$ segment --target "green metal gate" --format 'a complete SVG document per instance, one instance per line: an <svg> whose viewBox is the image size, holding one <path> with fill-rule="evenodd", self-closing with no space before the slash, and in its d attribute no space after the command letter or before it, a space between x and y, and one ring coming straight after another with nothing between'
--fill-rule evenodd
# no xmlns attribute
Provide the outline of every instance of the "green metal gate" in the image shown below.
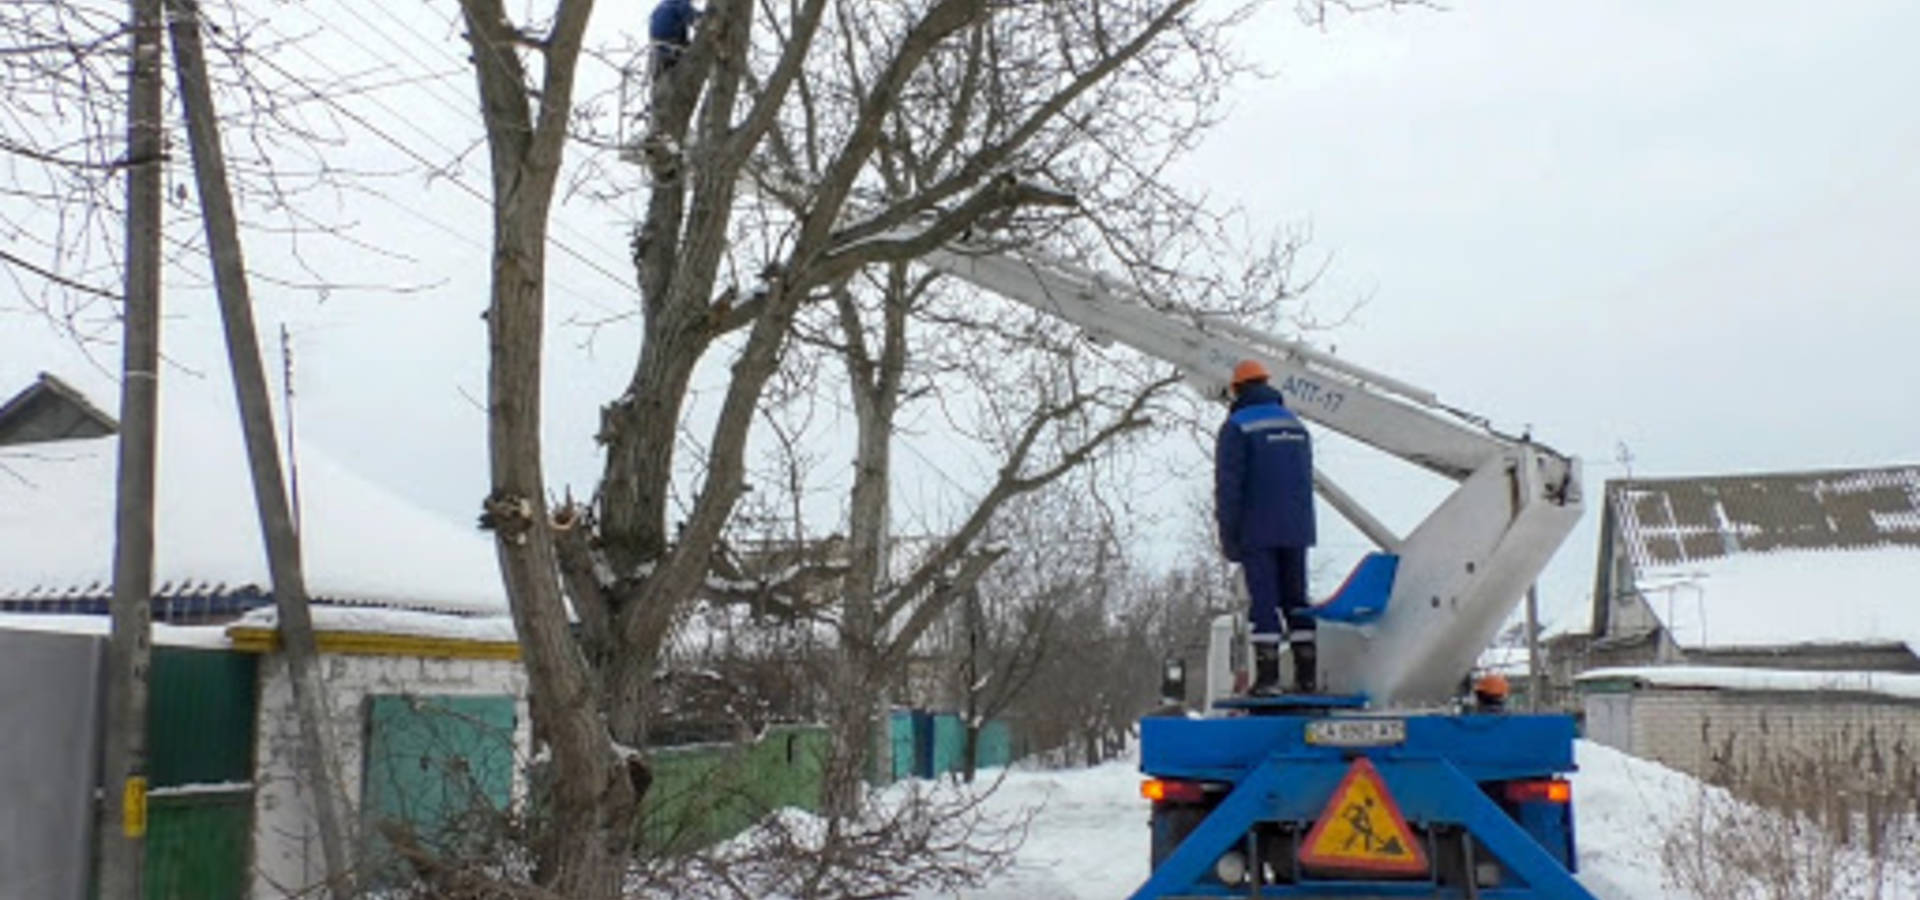
<svg viewBox="0 0 1920 900"><path fill-rule="evenodd" d="M475 826L474 817L505 809L509 803L514 769L515 699L506 695L454 696L378 695L367 697L367 735L362 787L362 810L374 884L394 884L407 878L378 827L386 822L405 827L422 846L446 855L461 855L489 836Z"/></svg>
<svg viewBox="0 0 1920 900"><path fill-rule="evenodd" d="M150 900L245 900L251 859L253 739L256 713L257 659L254 655L219 650L159 646L152 653L148 726L149 810L144 894Z"/></svg>

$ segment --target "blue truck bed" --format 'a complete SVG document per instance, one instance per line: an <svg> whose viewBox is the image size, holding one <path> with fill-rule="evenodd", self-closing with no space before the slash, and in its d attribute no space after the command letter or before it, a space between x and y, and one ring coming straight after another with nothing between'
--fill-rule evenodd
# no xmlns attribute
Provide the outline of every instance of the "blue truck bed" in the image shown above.
<svg viewBox="0 0 1920 900"><path fill-rule="evenodd" d="M1571 876L1576 869L1570 785L1560 777L1573 769L1574 722L1568 716L1365 712L1343 697L1239 701L1241 715L1218 718L1151 717L1141 720L1142 770L1153 798L1154 870L1135 900L1195 897L1447 897L1546 900L1594 900ZM1372 838L1391 852L1365 849Z"/></svg>

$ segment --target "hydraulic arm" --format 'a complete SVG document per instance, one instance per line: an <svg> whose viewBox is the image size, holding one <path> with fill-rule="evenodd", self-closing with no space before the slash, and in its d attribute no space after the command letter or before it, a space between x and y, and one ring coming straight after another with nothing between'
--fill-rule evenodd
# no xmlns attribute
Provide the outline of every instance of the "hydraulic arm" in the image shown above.
<svg viewBox="0 0 1920 900"><path fill-rule="evenodd" d="M1522 437L1502 434L1481 420L1441 404L1431 393L1293 342L1230 322L1203 320L1158 308L1129 285L1029 251L987 251L955 243L922 259L927 265L1174 365L1203 389L1218 395L1236 361L1252 358L1265 362L1292 410L1306 419L1460 483L1410 534L1399 538L1322 472L1315 475L1321 496L1398 561L1384 610L1346 622L1323 622L1319 636L1324 683L1329 691L1363 693L1376 706L1427 704L1453 696L1481 652L1578 520L1582 501L1578 460Z"/></svg>

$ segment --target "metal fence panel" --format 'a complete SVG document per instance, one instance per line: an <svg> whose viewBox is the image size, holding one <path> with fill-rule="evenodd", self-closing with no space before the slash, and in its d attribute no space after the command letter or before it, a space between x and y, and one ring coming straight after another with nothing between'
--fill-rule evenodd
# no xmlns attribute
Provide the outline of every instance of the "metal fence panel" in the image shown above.
<svg viewBox="0 0 1920 900"><path fill-rule="evenodd" d="M99 763L104 640L89 636L0 630L0 796L8 814L0 817L0 900L84 900L88 887L93 820L92 791Z"/></svg>

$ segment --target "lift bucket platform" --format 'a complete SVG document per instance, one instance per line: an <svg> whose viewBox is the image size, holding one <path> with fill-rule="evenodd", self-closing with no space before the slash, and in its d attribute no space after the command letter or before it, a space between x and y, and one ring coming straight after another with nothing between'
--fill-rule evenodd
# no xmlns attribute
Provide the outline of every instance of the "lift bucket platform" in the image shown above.
<svg viewBox="0 0 1920 900"><path fill-rule="evenodd" d="M1595 900L1574 878L1571 790L1558 776L1573 769L1571 718L1548 715L1388 715L1309 712L1214 719L1142 719L1142 771L1153 778L1204 787L1190 796L1207 796L1209 808L1163 857L1134 900L1210 897L1315 898L1328 897L1486 898L1490 900ZM1162 807L1156 805L1155 831L1163 829ZM1353 848L1373 840L1373 850Z"/></svg>

